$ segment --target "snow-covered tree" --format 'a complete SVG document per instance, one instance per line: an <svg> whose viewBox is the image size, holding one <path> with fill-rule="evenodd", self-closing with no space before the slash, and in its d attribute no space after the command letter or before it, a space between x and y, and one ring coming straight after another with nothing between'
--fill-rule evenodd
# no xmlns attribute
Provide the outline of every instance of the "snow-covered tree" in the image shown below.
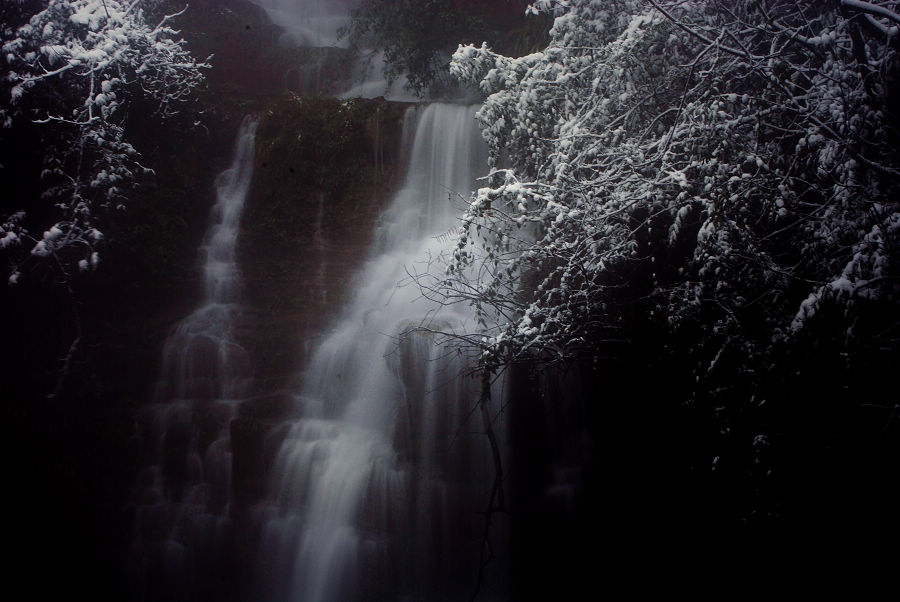
<svg viewBox="0 0 900 602"><path fill-rule="evenodd" d="M472 303L482 321L482 332L454 337L480 354L482 370L490 375L516 362L579 363L596 385L610 380L628 403L679 413L695 446L690 466L743 489L735 499L748 500L740 513L775 515L784 499L771 476L810 460L774 461L794 453L825 456L842 434L857 442L847 425L879 421L876 411L897 412L887 375L900 356L896 335L900 281L900 176L898 92L900 21L895 2L760 0L543 0L532 8L556 15L547 49L515 59L499 55L486 46L460 46L450 67L459 79L479 85L486 98L479 115L490 150L490 174L464 213L458 239L442 275L418 280L427 294L447 303Z"/></svg>
<svg viewBox="0 0 900 602"><path fill-rule="evenodd" d="M177 105L189 99L202 78L202 69L209 65L192 57L170 22L178 14L161 14L157 0L11 0L1 9L2 43L0 94L6 98L0 106L0 123L7 131L3 144L13 144L24 128L32 136L36 129L27 130L29 124L51 129L50 143L43 150L42 199L2 199L8 215L0 217L0 247L6 252L11 268L9 281L14 284L30 263L45 261L63 273L96 268L99 258L96 247L102 238L97 215L104 209L122 207L128 190L138 175L149 171L140 164L137 150L125 139L125 123L129 108L142 101L138 110L151 110L162 119L175 113ZM35 223L34 213L49 221ZM19 191L4 191L5 196Z"/></svg>
<svg viewBox="0 0 900 602"><path fill-rule="evenodd" d="M900 166L897 151L896 87L900 20L893 2L744 0L734 2L647 0L543 0L531 8L556 13L549 46L542 52L511 60L484 47L460 46L450 68L460 79L479 84L487 98L479 115L491 153L491 175L464 215L460 238L444 279L425 286L449 302L468 300L482 313L489 332L479 343L489 367L530 356L560 359L596 354L596 342L616 332L623 304L640 303L649 319L662 321L672 331L695 328L705 354L696 378L701 379L725 356L738 355L745 366L753 366L781 342L801 333L823 303L841 306L852 337L855 307L862 301L896 301L898 293L897 245L900 232Z"/></svg>

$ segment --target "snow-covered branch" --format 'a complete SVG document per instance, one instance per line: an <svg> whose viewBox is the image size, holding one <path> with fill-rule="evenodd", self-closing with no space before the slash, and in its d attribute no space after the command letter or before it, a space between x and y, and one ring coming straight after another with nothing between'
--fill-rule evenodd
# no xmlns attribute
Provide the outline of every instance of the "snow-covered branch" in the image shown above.
<svg viewBox="0 0 900 602"><path fill-rule="evenodd" d="M871 15L884 18L900 25L900 14L881 5L860 0L841 0L841 6L850 9Z"/></svg>
<svg viewBox="0 0 900 602"><path fill-rule="evenodd" d="M0 85L0 94L6 95L9 101L0 105L0 120L6 128L22 127L22 121L54 129L50 136L58 141L45 152L44 199L58 209L54 220L40 237L26 236L27 216L20 211L0 229L0 240L15 241L17 246L26 245L17 253L8 253L12 267L12 283L16 281L27 263L49 257L82 270L98 266L97 245L102 238L98 229L98 209L122 206L132 180L146 171L137 161L138 153L124 138L124 122L129 103L137 98L153 101L160 118L174 114L177 105L189 99L209 64L195 60L167 22L176 15L165 16L155 27L148 24L144 8L149 0L45 0L40 11L30 14L8 7L0 47L6 73Z"/></svg>
<svg viewBox="0 0 900 602"><path fill-rule="evenodd" d="M470 203L445 280L430 293L473 303L491 333L486 347L497 362L514 361L535 350L574 356L591 352L592 342L614 336L625 307L638 302L673 331L702 319L714 349L738 344L750 362L787 333L800 331L823 300L895 299L898 294L897 265L898 157L890 141L898 136L890 89L897 76L897 56L887 37L863 39L864 53L858 48L855 14L895 23L897 15L885 4L846 0L839 6L794 1L711 3L664 0L538 3L556 14L550 45L542 52L513 60L485 47L461 46L450 65L455 76L478 85L488 96L479 115L495 171Z"/></svg>

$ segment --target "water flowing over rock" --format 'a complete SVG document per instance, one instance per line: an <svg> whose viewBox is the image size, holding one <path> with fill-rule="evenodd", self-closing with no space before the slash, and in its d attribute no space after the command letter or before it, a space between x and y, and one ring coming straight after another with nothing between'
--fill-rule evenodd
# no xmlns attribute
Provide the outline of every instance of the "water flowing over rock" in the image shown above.
<svg viewBox="0 0 900 602"><path fill-rule="evenodd" d="M468 595L476 585L487 503L495 474L488 442L476 411L480 383L466 375L469 360L434 333L475 328L465 307L443 307L423 297L410 274L431 270L430 261L448 248L459 209L471 190L485 154L471 106L436 104L408 109L402 154L409 160L405 182L381 217L367 262L352 282L350 299L303 369L300 389L262 395L253 387L251 360L234 338L241 279L234 255L239 222L252 177L256 120L243 123L231 168L217 178L218 199L201 250L205 284L204 304L179 324L166 343L155 402L147 408L141 427L153 448L150 464L139 476L134 498L136 531L129 562L141 600L268 600L272 602L361 600L455 600ZM501 529L491 532L497 543L507 540ZM495 562L492 570L503 574L504 564ZM498 401L491 414L500 417Z"/></svg>
<svg viewBox="0 0 900 602"><path fill-rule="evenodd" d="M234 334L253 359L255 393L294 390L298 387L298 368L307 364L308 356L325 329L351 296L353 278L370 253L378 219L401 184L408 162L400 153L407 106L376 99L346 101L285 95L263 112L259 127L254 183L248 197L237 250L245 285L240 318Z"/></svg>
<svg viewBox="0 0 900 602"><path fill-rule="evenodd" d="M231 333L240 283L234 251L242 209L251 182L257 120L248 116L241 125L231 167L219 175L216 182L217 201L211 212L210 225L200 250L204 274L205 292L203 304L179 324L165 344L161 377L156 390L156 402L148 407L142 421L143 434L153 446L153 464L139 475L135 500L136 532L129 561L134 580L147 599L195 600L198 589L218 587L210 575L227 572L228 563L234 558L231 551L232 527L228 509L232 499L230 424L238 400L246 396L252 375L248 354L236 343Z"/></svg>
<svg viewBox="0 0 900 602"><path fill-rule="evenodd" d="M484 153L474 121L475 107L435 104L419 111L407 181L383 216L375 251L355 282L354 296L330 335L322 342L308 366L302 392L303 416L291 427L278 453L273 476L277 499L259 507L263 527L259 563L267 599L275 601L401 600L457 600L471 592L477 573L483 518L479 515L488 499L493 473L487 440L472 417L479 392L478 383L464 376L466 359L451 348L434 344L432 329L466 328L468 317L464 308L441 307L423 298L408 273L428 269L420 263L442 251L441 233L453 227L459 206L457 194L468 195Z"/></svg>

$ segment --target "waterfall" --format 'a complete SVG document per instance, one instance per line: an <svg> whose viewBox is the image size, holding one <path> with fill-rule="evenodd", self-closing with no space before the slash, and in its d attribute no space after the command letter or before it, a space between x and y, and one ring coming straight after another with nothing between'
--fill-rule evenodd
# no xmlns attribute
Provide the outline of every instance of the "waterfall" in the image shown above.
<svg viewBox="0 0 900 602"><path fill-rule="evenodd" d="M211 212L210 225L200 249L204 279L204 298L201 306L180 322L164 345L161 378L157 386L155 402L148 407L142 421L143 432L153 446L153 464L139 475L135 501L136 532L130 559L133 580L142 589L141 600L198 600L197 590L211 573L221 572L229 557L228 542L232 536L230 506L232 494L229 428L238 400L246 395L252 374L246 352L236 343L232 330L239 287L239 274L234 254L241 212L251 183L257 120L247 116L241 125L231 166L219 175L216 182L217 200Z"/></svg>
<svg viewBox="0 0 900 602"><path fill-rule="evenodd" d="M478 569L484 510L493 476L493 465L479 419L472 417L479 391L477 383L463 375L466 359L451 347L436 344L431 330L471 329L467 308L445 307L423 298L408 274L429 269L425 263L446 248L445 233L455 225L462 198L467 198L486 153L473 117L477 107L434 104L418 110L406 181L382 217L375 249L355 282L354 295L329 335L320 344L306 369L300 397L304 410L282 442L273 473L273 500L259 508L262 532L258 564L265 598L275 601L329 602L359 600L458 600L471 593Z"/></svg>
<svg viewBox="0 0 900 602"><path fill-rule="evenodd" d="M405 123L403 156L409 157L405 182L382 215L371 254L352 285L355 292L302 371L302 385L294 394L300 414L280 424L259 425L240 408L251 396L250 360L232 335L241 285L234 252L242 208L251 183L256 121L248 118L242 124L231 167L217 177L217 199L201 249L205 289L203 304L178 324L164 346L162 376L141 424L153 450L150 466L139 475L134 500L136 531L128 563L141 600L291 602L457 600L470 595L478 576L486 506L494 476L491 452L476 410L480 383L464 375L470 365L465 355L444 343L436 332L475 331L468 308L442 306L423 297L410 274L429 272L431 260L449 249L458 214L486 157L474 117L477 107L446 104L410 108ZM262 463L238 467L240 437L259 437L258 445L274 460L265 470L269 494L242 495L238 484ZM328 199L319 199L315 228L328 218ZM504 573L501 563L495 563L496 576ZM495 542L506 539L495 530Z"/></svg>

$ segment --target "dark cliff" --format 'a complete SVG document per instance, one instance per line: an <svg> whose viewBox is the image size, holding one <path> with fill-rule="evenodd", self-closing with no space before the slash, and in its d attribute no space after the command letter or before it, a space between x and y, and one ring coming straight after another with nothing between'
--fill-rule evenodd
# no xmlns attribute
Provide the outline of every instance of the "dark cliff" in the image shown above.
<svg viewBox="0 0 900 602"><path fill-rule="evenodd" d="M309 344L323 329L347 297L349 281L367 256L378 216L399 180L401 135L406 105L377 99L340 100L289 95L264 109L259 129L253 184L245 209L238 246L238 260L243 269L245 310L238 335L254 362L258 390L269 392L291 384L302 366Z"/></svg>

